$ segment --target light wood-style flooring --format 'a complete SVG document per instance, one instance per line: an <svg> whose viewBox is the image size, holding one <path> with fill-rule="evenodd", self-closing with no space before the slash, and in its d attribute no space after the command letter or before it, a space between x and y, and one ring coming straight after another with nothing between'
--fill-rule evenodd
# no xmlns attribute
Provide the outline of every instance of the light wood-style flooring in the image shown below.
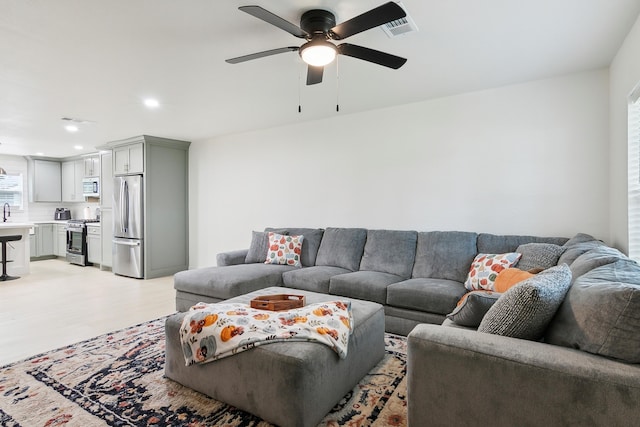
<svg viewBox="0 0 640 427"><path fill-rule="evenodd" d="M72 265L60 259L31 262L30 274L15 280L0 283L0 366L102 334L161 317L175 312L175 291L173 287L173 276L147 280L130 279L93 267L83 267Z"/></svg>

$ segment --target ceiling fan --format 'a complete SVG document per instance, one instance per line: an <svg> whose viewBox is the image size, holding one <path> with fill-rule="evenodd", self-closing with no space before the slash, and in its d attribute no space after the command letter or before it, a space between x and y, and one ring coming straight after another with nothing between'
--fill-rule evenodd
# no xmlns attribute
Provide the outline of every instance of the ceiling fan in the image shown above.
<svg viewBox="0 0 640 427"><path fill-rule="evenodd" d="M398 70L408 59L380 51L356 45L345 43L335 45L331 40L342 40L359 33L398 19L405 18L406 14L402 7L393 2L389 2L337 25L334 14L326 10L318 9L313 9L303 13L298 26L274 14L259 6L241 6L240 10L279 28L299 38L307 40L300 47L292 46L274 49L228 59L227 63L234 64L282 53L294 51L298 51L304 62L308 64L307 78L306 85L312 85L322 82L324 66L332 62L338 54L349 56Z"/></svg>

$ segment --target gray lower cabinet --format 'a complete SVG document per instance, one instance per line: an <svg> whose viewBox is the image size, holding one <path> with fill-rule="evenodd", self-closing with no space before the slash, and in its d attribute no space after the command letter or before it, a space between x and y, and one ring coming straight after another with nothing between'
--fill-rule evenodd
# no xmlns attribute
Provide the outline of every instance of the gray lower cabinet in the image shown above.
<svg viewBox="0 0 640 427"><path fill-rule="evenodd" d="M54 224L39 224L34 226L34 234L30 235L30 258L51 257L55 256L54 247Z"/></svg>
<svg viewBox="0 0 640 427"><path fill-rule="evenodd" d="M54 239L56 244L55 249L55 255L59 257L66 257L66 225L60 224L56 224L55 227L56 227L55 232L57 239Z"/></svg>
<svg viewBox="0 0 640 427"><path fill-rule="evenodd" d="M95 264L101 264L101 250L102 252L101 243L101 226L87 226L87 240L88 262Z"/></svg>

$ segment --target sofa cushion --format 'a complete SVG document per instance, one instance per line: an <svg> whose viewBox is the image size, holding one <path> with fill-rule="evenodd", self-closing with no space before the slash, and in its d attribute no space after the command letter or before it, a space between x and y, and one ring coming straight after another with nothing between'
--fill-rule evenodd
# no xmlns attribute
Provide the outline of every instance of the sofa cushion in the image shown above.
<svg viewBox="0 0 640 427"><path fill-rule="evenodd" d="M588 272L576 279L548 329L545 338L548 343L577 349L630 363L640 363L640 265L629 259L622 259L613 263L599 267Z"/></svg>
<svg viewBox="0 0 640 427"><path fill-rule="evenodd" d="M392 284L387 287L387 304L391 306L445 315L453 311L457 303L460 299L467 291L461 282L444 279L420 278L413 278L401 282Z"/></svg>
<svg viewBox="0 0 640 427"><path fill-rule="evenodd" d="M531 340L539 340L562 302L571 284L571 272L568 266L564 264L560 266L552 267L526 280L517 284L504 293L488 311L478 327L478 331L486 333Z"/></svg>
<svg viewBox="0 0 640 427"><path fill-rule="evenodd" d="M385 304L387 297L387 285L401 281L402 277L387 273L372 271L357 271L349 273L334 276L330 279L329 292L330 294L343 296L377 302L381 304Z"/></svg>
<svg viewBox="0 0 640 427"><path fill-rule="evenodd" d="M501 294L493 291L471 291L463 296L453 312L448 314L447 318L459 325L477 328L485 315L492 305L497 301Z"/></svg>
<svg viewBox="0 0 640 427"><path fill-rule="evenodd" d="M326 266L315 266L293 270L283 273L282 278L285 286L291 288L299 289L328 294L329 292L329 284L331 277L341 274L349 273L351 271L340 267Z"/></svg>
<svg viewBox="0 0 640 427"><path fill-rule="evenodd" d="M516 252L522 255L516 266L518 269L525 270L540 269L544 270L558 264L558 259L566 249L565 247L550 243L529 243L518 246Z"/></svg>
<svg viewBox="0 0 640 427"><path fill-rule="evenodd" d="M268 250L268 232L252 231L252 237L249 249L247 254L245 258L245 263L263 263L265 262Z"/></svg>
<svg viewBox="0 0 640 427"><path fill-rule="evenodd" d="M375 271L387 273L399 276L405 279L410 277L414 262L416 252L417 232L413 231L379 230L368 230L363 254L360 265L360 270Z"/></svg>
<svg viewBox="0 0 640 427"><path fill-rule="evenodd" d="M221 267L206 267L178 272L174 276L174 286L176 290L218 299L226 299L271 286L282 286L282 273L296 268L288 265L260 264L249 264L232 265Z"/></svg>
<svg viewBox="0 0 640 427"><path fill-rule="evenodd" d="M334 266L344 268L351 271L357 271L359 268L367 235L367 230L363 228L327 228L324 232L317 255L316 261L316 265L323 266Z"/></svg>
<svg viewBox="0 0 640 427"><path fill-rule="evenodd" d="M607 246L599 246L586 252L576 258L570 265L574 281L579 277L592 270L601 266L613 263L619 260L628 258L618 250Z"/></svg>
<svg viewBox="0 0 640 427"><path fill-rule="evenodd" d="M452 231L418 232L416 255L411 278L430 278L445 279L464 282L469 271L469 267L477 253L477 233Z"/></svg>
<svg viewBox="0 0 640 427"><path fill-rule="evenodd" d="M495 281L499 273L505 269L509 268L515 264L520 258L520 254L513 252L501 254L492 254L480 253L474 259L471 265L465 284L466 289L471 290L493 290Z"/></svg>
<svg viewBox="0 0 640 427"><path fill-rule="evenodd" d="M561 237L542 237L519 235L496 235L485 233L478 234L477 247L478 253L499 253L514 252L518 246L528 243L552 243L558 245L563 245L569 239Z"/></svg>

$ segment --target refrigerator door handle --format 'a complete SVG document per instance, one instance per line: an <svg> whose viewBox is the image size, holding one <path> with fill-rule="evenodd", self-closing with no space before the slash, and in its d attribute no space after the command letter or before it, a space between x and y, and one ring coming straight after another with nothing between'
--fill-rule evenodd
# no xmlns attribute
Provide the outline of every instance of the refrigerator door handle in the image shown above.
<svg viewBox="0 0 640 427"><path fill-rule="evenodd" d="M129 226L129 191L128 184L126 180L123 180L124 186L124 203L123 207L124 211L124 219L123 224L125 233L126 232L128 232Z"/></svg>
<svg viewBox="0 0 640 427"><path fill-rule="evenodd" d="M124 240L114 239L111 241L115 244L129 246L140 246L142 242L138 241L132 241Z"/></svg>

